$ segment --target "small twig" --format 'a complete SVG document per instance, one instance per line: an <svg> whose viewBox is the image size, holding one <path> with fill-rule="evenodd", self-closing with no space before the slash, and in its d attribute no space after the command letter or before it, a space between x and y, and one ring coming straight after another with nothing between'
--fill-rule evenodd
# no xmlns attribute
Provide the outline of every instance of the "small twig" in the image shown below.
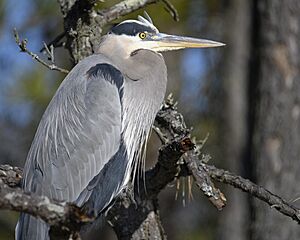
<svg viewBox="0 0 300 240"><path fill-rule="evenodd" d="M179 15L177 10L172 3L168 0L163 0L161 1L165 4L166 8L165 6L166 11L168 11L173 18L174 20L178 22L179 20Z"/></svg>
<svg viewBox="0 0 300 240"><path fill-rule="evenodd" d="M42 51L46 50L46 46L48 49L50 46L54 46L52 47L56 48L64 45L64 43L59 41L61 41L61 40L66 34L67 33L63 32L53 39L50 43L49 43L45 45L44 46L40 51L40 52L44 52Z"/></svg>
<svg viewBox="0 0 300 240"><path fill-rule="evenodd" d="M300 200L300 197L297 197L297 198L290 201L288 202L294 203Z"/></svg>
<svg viewBox="0 0 300 240"><path fill-rule="evenodd" d="M54 49L53 45L51 45L48 47L46 43L44 42L43 41L44 48L48 57L48 60L52 62L54 65ZM50 49L48 48L50 47Z"/></svg>
<svg viewBox="0 0 300 240"><path fill-rule="evenodd" d="M36 54L27 49L27 41L26 39L22 40L19 37L18 33L16 29L14 29L14 34L15 40L21 51L22 52L24 52L31 56L32 58L43 65L51 70L55 70L64 73L68 73L69 71L65 69L59 67L52 63L53 64L49 64L43 60Z"/></svg>

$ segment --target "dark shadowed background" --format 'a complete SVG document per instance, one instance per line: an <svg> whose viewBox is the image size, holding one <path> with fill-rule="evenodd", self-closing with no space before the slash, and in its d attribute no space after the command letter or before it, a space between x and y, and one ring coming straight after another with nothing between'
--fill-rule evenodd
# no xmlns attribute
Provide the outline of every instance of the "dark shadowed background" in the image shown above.
<svg viewBox="0 0 300 240"><path fill-rule="evenodd" d="M262 0L170 0L179 12L180 22L175 22L162 4L151 5L146 8L154 23L161 32L205 38L226 43L226 48L186 50L164 54L168 68L169 79L167 94L172 92L178 102L178 110L183 113L188 125L193 127L193 135L200 139L210 136L203 150L212 156L211 163L230 170L264 186L291 201L296 200L300 195L299 181L300 127L299 121L300 109L299 65L300 23L300 7L298 1ZM19 51L13 37L13 27L17 28L21 37L28 39L28 48L38 54L44 42L48 43L63 31L63 22L57 1L45 0L0 0L0 164L8 164L23 167L25 159L39 121L48 103L65 75L47 69ZM192 189L193 201L189 195L187 179L180 179L180 189L176 190L176 182L168 186L160 195L160 203L162 218L169 239L180 240L185 239L194 240L229 239L233 240L260 239L300 239L300 229L297 224L252 199L248 195L224 186L219 187L226 192L228 205L222 212L218 212L196 188ZM0 211L0 240L13 239L15 226L18 214L6 211ZM67 69L71 68L70 55L62 48L57 48L55 52L56 65ZM149 168L155 161L159 144L158 140L153 136L148 147L147 159ZM106 226L103 231L94 231L88 239L116 239L114 233ZM99 9L109 6L119 1L105 1L98 4ZM125 18L135 18L144 11L138 11Z"/></svg>

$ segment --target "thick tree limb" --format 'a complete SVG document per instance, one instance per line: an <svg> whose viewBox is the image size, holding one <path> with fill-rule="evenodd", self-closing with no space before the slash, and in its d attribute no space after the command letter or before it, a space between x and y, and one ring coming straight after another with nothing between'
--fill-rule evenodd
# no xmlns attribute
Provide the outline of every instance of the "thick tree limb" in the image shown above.
<svg viewBox="0 0 300 240"><path fill-rule="evenodd" d="M0 209L5 209L28 213L43 220L51 226L52 232L55 236L55 239L63 238L67 239L71 236L75 236L81 225L93 219L83 214L79 208L73 204L59 202L48 198L44 196L38 196L31 193L24 193L24 191L19 188L11 188L10 186L19 186L21 173L20 169L5 165L0 167L1 171L0 180ZM16 179L12 180L14 175ZM5 182L10 185L9 187Z"/></svg>

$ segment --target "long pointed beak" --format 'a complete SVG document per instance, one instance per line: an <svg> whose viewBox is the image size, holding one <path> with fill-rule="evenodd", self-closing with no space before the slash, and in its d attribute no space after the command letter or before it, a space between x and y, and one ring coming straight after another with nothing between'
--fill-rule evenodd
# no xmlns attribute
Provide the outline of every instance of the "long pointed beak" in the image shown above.
<svg viewBox="0 0 300 240"><path fill-rule="evenodd" d="M152 49L158 52L169 51L186 48L207 48L224 46L225 44L218 42L204 39L200 39L189 37L180 36L164 34L162 33L158 33L158 34L151 36L151 40L149 41L155 41L155 45L154 43Z"/></svg>

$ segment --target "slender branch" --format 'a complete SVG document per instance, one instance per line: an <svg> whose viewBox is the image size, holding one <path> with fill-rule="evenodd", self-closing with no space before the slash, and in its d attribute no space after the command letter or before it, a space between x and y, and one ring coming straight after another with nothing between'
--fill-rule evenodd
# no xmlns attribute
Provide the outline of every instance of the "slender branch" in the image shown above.
<svg viewBox="0 0 300 240"><path fill-rule="evenodd" d="M22 40L19 37L19 35L16 29L14 29L14 34L15 40L21 51L22 52L24 52L31 56L32 58L43 65L51 70L55 70L64 73L68 73L69 71L65 69L59 67L54 64L55 63L49 64L43 60L36 54L30 51L27 47L27 41L26 39Z"/></svg>
<svg viewBox="0 0 300 240"><path fill-rule="evenodd" d="M54 64L54 49L53 45L50 45L49 48L45 42L43 43L44 47L45 50L44 50L48 57L48 60L50 60L52 64L53 62Z"/></svg>
<svg viewBox="0 0 300 240"><path fill-rule="evenodd" d="M44 52L46 50L46 46L47 48L51 48L49 47L52 46L55 48L62 46L64 46L64 43L60 42L65 36L67 34L64 32L62 32L51 41L48 44L44 45L44 46L40 51L40 52Z"/></svg>
<svg viewBox="0 0 300 240"><path fill-rule="evenodd" d="M202 163L201 164L202 166L212 178L219 182L231 185L232 186L250 194L266 203L272 208L274 208L281 213L291 218L296 221L300 224L300 209L299 209L292 205L288 202L275 194L274 194L262 187L255 184L249 180L243 178L223 169L219 169L214 166Z"/></svg>
<svg viewBox="0 0 300 240"><path fill-rule="evenodd" d="M175 21L179 21L179 15L177 10L172 3L168 0L162 0L162 1L166 6L165 10L166 9L168 11Z"/></svg>

